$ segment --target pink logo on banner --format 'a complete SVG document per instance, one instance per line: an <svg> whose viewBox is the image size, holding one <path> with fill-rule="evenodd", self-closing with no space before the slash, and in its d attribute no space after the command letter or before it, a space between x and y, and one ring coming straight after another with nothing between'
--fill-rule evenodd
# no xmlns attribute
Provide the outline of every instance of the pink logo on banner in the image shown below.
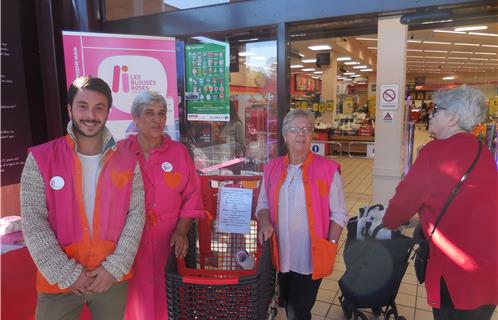
<svg viewBox="0 0 498 320"><path fill-rule="evenodd" d="M114 67L112 85L112 91L116 94L119 90L120 83L120 79L122 80L123 88L123 92L129 92L130 87L130 83L128 73L127 75L128 68L126 65L118 66L120 65L115 65Z"/></svg>
<svg viewBox="0 0 498 320"><path fill-rule="evenodd" d="M153 57L129 55L117 55L108 57L102 60L98 67L98 76L110 84L113 92L114 106L122 112L130 113L131 103L136 95L145 91L154 91L166 97L168 87L165 70L160 61Z"/></svg>

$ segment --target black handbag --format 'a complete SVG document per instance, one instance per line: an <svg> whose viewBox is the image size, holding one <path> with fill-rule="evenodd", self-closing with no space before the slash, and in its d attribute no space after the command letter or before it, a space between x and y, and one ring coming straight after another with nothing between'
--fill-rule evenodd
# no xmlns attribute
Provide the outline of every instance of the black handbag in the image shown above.
<svg viewBox="0 0 498 320"><path fill-rule="evenodd" d="M437 218L433 228L428 238L426 239L420 224L415 228L413 236L415 241L418 245L418 248L416 249L414 265L416 276L419 283L421 284L425 282L425 276L428 259L430 258L429 253L429 243L430 239L434 233L436 228L440 221L443 215L456 195L459 189L462 184L467 178L469 173L471 172L478 160L482 149L482 145L481 141L478 141L479 144L477 154L475 158L472 163L453 190L447 200L440 212Z"/></svg>

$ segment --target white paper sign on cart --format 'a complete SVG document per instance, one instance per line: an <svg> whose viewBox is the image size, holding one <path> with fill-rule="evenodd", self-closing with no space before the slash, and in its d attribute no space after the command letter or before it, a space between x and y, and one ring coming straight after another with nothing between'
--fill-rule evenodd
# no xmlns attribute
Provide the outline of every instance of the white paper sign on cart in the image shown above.
<svg viewBox="0 0 498 320"><path fill-rule="evenodd" d="M242 188L222 187L219 192L218 207L218 232L236 233L245 234L251 233L250 232L251 212L252 208L253 190L251 189Z"/></svg>

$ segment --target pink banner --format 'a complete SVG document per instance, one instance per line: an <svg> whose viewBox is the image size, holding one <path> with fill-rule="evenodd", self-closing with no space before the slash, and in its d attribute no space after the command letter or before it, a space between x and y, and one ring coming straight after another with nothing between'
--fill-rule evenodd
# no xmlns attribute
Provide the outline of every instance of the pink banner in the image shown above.
<svg viewBox="0 0 498 320"><path fill-rule="evenodd" d="M135 132L130 111L133 99L138 94L145 91L156 91L165 97L168 106L167 121L165 131L175 140L179 140L178 107L178 99L176 77L176 51L174 38L145 36L71 32L63 31L63 37L64 53L67 87L77 78L84 75L89 75L101 78L108 83L113 93L113 107L109 115L107 125L117 140L124 138L128 134Z"/></svg>

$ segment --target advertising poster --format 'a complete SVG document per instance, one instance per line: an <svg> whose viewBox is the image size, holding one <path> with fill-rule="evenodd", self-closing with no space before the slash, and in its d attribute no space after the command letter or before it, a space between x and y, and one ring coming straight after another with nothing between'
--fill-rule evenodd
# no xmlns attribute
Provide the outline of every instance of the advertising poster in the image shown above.
<svg viewBox="0 0 498 320"><path fill-rule="evenodd" d="M106 34L71 32L63 31L63 37L64 53L67 87L78 77L85 75L95 76L101 78L108 83L111 88L113 96L113 105L108 118L107 126L113 134L116 140L124 139L128 134L135 134L136 130L130 112L133 99L140 93L146 91L154 91L164 96L167 103L167 118L165 131L173 140L179 140L178 96L176 78L176 60L175 39L166 37Z"/></svg>
<svg viewBox="0 0 498 320"><path fill-rule="evenodd" d="M229 121L229 67L228 44L203 43L203 44L186 45L186 90L185 97L187 104L188 121Z"/></svg>

